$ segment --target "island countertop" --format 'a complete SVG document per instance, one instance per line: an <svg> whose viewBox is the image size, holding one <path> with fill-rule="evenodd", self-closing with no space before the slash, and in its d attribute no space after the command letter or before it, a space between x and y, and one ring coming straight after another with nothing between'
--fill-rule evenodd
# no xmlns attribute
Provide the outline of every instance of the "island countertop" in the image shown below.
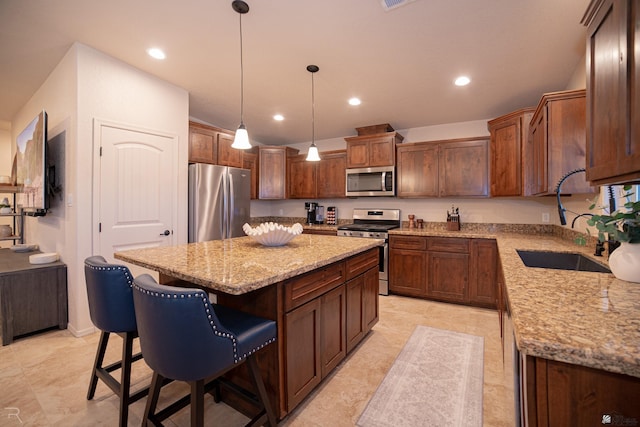
<svg viewBox="0 0 640 427"><path fill-rule="evenodd" d="M376 239L352 238L306 234L300 234L284 246L274 247L263 246L249 237L242 237L172 246L122 251L114 254L114 258L153 270L165 275L190 282L213 290L235 295L241 295L302 274L344 259L379 245Z"/></svg>

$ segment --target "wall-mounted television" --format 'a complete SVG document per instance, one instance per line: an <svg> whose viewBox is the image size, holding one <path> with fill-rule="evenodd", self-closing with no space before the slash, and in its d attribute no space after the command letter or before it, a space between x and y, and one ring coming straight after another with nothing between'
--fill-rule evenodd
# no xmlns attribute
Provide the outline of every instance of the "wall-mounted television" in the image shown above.
<svg viewBox="0 0 640 427"><path fill-rule="evenodd" d="M35 117L17 137L16 164L16 185L23 187L18 195L17 205L21 205L25 215L40 216L45 215L49 206L49 200L47 192L48 186L47 147L47 113L43 110Z"/></svg>

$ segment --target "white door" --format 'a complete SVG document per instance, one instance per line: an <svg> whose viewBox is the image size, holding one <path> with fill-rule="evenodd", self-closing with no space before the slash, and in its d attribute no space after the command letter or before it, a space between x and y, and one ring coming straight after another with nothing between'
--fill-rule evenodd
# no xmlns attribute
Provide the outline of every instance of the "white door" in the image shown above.
<svg viewBox="0 0 640 427"><path fill-rule="evenodd" d="M171 245L174 241L173 233L175 217L177 213L177 166L175 152L177 152L177 136L154 131L133 128L129 126L96 120L94 130L96 146L99 151L98 215L97 252L113 263L113 253L124 250Z"/></svg>

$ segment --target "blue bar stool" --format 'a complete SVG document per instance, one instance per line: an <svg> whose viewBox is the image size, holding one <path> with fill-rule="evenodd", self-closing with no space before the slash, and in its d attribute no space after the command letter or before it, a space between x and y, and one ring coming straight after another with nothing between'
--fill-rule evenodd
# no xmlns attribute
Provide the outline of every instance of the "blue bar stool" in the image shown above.
<svg viewBox="0 0 640 427"><path fill-rule="evenodd" d="M242 394L255 404L259 412L247 425L263 425L267 420L270 426L277 426L275 415L267 394L255 357L256 352L276 340L277 331L275 322L244 313L230 308L210 303L206 292L198 289L173 287L159 284L149 275L143 274L134 280L134 301L141 347L146 362L154 371L143 423L150 425L161 425L161 421L191 403L191 426L204 426L204 392L218 391L222 375L246 361L258 395L243 390ZM164 379L170 379L188 382L191 388L191 394L156 413L156 406Z"/></svg>
<svg viewBox="0 0 640 427"><path fill-rule="evenodd" d="M93 256L85 259L85 278L91 319L95 326L101 330L101 334L87 396L90 401L95 395L98 379L102 380L119 398L120 407L119 420L119 426L127 427L129 405L148 394L148 387L130 395L130 381L132 363L143 358L141 353L133 354L133 340L138 337L132 292L133 277L126 266L108 263L102 256ZM122 337L123 341L122 356L120 360L107 366L102 366L109 338L111 333L115 333ZM121 368L120 380L116 379L110 372Z"/></svg>

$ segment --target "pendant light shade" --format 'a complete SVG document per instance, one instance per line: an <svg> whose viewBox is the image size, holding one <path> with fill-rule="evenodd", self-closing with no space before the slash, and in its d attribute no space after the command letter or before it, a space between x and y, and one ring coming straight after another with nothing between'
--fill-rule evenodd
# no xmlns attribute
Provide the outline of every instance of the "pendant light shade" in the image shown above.
<svg viewBox="0 0 640 427"><path fill-rule="evenodd" d="M312 99L312 140L311 145L308 151L306 161L320 161L318 150L315 144L315 114L314 85L314 74L319 71L319 67L315 65L309 65L306 69L311 73Z"/></svg>
<svg viewBox="0 0 640 427"><path fill-rule="evenodd" d="M243 121L244 93L244 87L243 82L244 78L243 61L242 25L242 15L247 13L249 11L249 7L247 3L241 0L234 0L232 3L232 8L239 14L240 20L240 60L241 82L241 98L240 125L236 131L234 140L232 144L232 148L241 149L250 149L251 146L246 128Z"/></svg>

